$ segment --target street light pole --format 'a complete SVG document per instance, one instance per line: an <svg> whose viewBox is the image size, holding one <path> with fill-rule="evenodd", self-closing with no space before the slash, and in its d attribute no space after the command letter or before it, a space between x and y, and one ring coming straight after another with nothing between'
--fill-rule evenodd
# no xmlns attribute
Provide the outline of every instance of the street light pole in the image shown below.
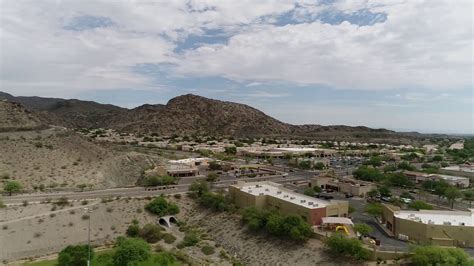
<svg viewBox="0 0 474 266"><path fill-rule="evenodd" d="M85 212L88 213L89 218L88 219L88 255L87 266L90 266L91 256L91 248L90 237L90 233L91 215L92 211L91 209L86 207L85 209L84 207Z"/></svg>

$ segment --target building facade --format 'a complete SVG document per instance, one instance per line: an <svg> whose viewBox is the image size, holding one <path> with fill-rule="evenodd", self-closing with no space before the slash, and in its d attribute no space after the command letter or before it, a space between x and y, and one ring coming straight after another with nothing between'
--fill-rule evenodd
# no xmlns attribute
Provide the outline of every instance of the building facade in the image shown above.
<svg viewBox="0 0 474 266"><path fill-rule="evenodd" d="M297 215L301 217L311 225L321 225L323 217L348 217L348 201L327 201L304 195L285 188L282 185L267 181L264 182L254 182L250 183L240 182L229 187L229 193L236 206L243 208L254 206L260 209L264 209L275 210L284 215Z"/></svg>
<svg viewBox="0 0 474 266"><path fill-rule="evenodd" d="M395 237L400 239L414 241L421 244L429 244L445 246L474 247L474 212L427 210L414 211L408 210L402 210L398 207L386 204L383 204L382 220L382 224L393 233Z"/></svg>

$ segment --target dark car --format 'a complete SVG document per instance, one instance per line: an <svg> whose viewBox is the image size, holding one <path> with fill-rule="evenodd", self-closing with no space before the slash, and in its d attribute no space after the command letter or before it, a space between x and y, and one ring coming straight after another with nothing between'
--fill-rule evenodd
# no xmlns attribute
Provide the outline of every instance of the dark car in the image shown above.
<svg viewBox="0 0 474 266"><path fill-rule="evenodd" d="M354 195L351 193L345 193L345 197L348 198L352 198Z"/></svg>

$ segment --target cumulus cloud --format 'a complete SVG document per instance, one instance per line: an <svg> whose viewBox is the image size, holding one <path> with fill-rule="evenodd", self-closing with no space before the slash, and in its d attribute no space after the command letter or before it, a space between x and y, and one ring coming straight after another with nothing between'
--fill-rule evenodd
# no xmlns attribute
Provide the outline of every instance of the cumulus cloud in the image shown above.
<svg viewBox="0 0 474 266"><path fill-rule="evenodd" d="M323 84L328 87L373 90L414 87L446 90L472 86L472 3L468 0L451 1L365 0L337 0L329 4L325 1L293 1L289 0L239 1L184 0L170 1L108 1L104 0L88 1L12 1L2 0L1 4L0 29L1 54L0 73L1 88L21 94L54 95L66 91L75 92L96 89L139 88L159 88L157 77L136 71L136 66L146 64L169 64L168 76L219 76L247 83L289 82L295 84ZM319 19L326 12L336 11L348 14L362 11L386 14L383 22L378 15L369 25L361 26L347 22L332 24ZM226 32L229 38L225 43L200 43L196 46L177 53L177 49L188 37L208 34L210 29Z"/></svg>

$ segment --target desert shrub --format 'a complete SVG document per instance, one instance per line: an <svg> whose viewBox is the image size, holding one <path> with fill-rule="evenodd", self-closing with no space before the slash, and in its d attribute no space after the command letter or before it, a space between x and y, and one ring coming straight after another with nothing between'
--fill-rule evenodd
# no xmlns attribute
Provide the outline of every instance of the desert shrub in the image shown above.
<svg viewBox="0 0 474 266"><path fill-rule="evenodd" d="M173 235L168 233L163 235L163 239L165 243L170 244L174 243L176 241L176 237Z"/></svg>
<svg viewBox="0 0 474 266"><path fill-rule="evenodd" d="M202 195L210 190L208 185L207 182L200 180L202 181L196 181L191 184L189 188L189 195L194 198L198 198L202 196Z"/></svg>
<svg viewBox="0 0 474 266"><path fill-rule="evenodd" d="M152 259L153 265L176 265L177 258L172 254L170 252L162 251L155 255L154 255Z"/></svg>
<svg viewBox="0 0 474 266"><path fill-rule="evenodd" d="M34 235L35 238L38 238L42 236L42 233L40 232L35 232Z"/></svg>
<svg viewBox="0 0 474 266"><path fill-rule="evenodd" d="M187 232L184 237L182 241L178 244L178 248L188 247L189 246L193 246L197 244L200 240L198 234L195 232Z"/></svg>
<svg viewBox="0 0 474 266"><path fill-rule="evenodd" d="M160 186L174 184L177 182L177 178L172 176L166 175L162 176L154 176L146 177L143 182L143 185L147 187L154 186Z"/></svg>
<svg viewBox="0 0 474 266"><path fill-rule="evenodd" d="M113 212L113 208L112 207L108 207L107 206L106 211L109 213Z"/></svg>
<svg viewBox="0 0 474 266"><path fill-rule="evenodd" d="M364 248L362 244L358 239L354 238L347 238L340 234L337 233L332 235L326 239L325 244L329 251L335 255L341 256L347 256L355 258L359 260L368 260L370 255L369 251Z"/></svg>
<svg viewBox="0 0 474 266"><path fill-rule="evenodd" d="M160 226L153 224L146 224L140 231L140 237L147 241L149 243L155 243L159 241L162 237L162 231L161 233L162 228Z"/></svg>
<svg viewBox="0 0 474 266"><path fill-rule="evenodd" d="M81 202L82 205L87 205L88 203L88 201L86 200L84 200L82 201Z"/></svg>
<svg viewBox="0 0 474 266"><path fill-rule="evenodd" d="M160 197L156 198L146 205L145 208L148 211L159 216L171 215L179 213L179 209L177 205L172 203L168 202L162 194Z"/></svg>
<svg viewBox="0 0 474 266"><path fill-rule="evenodd" d="M3 230L7 230L8 229L8 225L3 225L2 228Z"/></svg>
<svg viewBox="0 0 474 266"><path fill-rule="evenodd" d="M254 207L251 207L244 210L242 218L244 222L248 225L249 229L256 231L263 230L274 236L283 237L299 242L307 240L312 234L312 230L309 224L299 216L293 215L283 216L275 212L271 212L263 210L260 210Z"/></svg>
<svg viewBox="0 0 474 266"><path fill-rule="evenodd" d="M4 199L0 198L0 208L2 208L6 207L4 203L3 204L3 200Z"/></svg>
<svg viewBox="0 0 474 266"><path fill-rule="evenodd" d="M137 224L132 224L127 228L126 232L126 235L130 237L138 237L140 233L140 226Z"/></svg>
<svg viewBox="0 0 474 266"><path fill-rule="evenodd" d="M24 206L25 207L29 205L27 204L29 204L27 200L23 200L22 202L22 206Z"/></svg>
<svg viewBox="0 0 474 266"><path fill-rule="evenodd" d="M68 201L67 197L64 196L60 198L54 203L59 206L64 206L68 205L69 202Z"/></svg>
<svg viewBox="0 0 474 266"><path fill-rule="evenodd" d="M81 218L84 220L87 220L91 217L87 214L84 214L84 216L83 214Z"/></svg>
<svg viewBox="0 0 474 266"><path fill-rule="evenodd" d="M174 198L179 199L181 199L182 195L180 194L174 194L174 196L173 194Z"/></svg>
<svg viewBox="0 0 474 266"><path fill-rule="evenodd" d="M3 188L5 192L7 192L10 196L14 193L20 192L22 188L22 185L17 181L9 181L4 184L4 188Z"/></svg>
<svg viewBox="0 0 474 266"><path fill-rule="evenodd" d="M68 246L59 253L58 258L58 265L61 266L82 266L87 264L89 249L88 245L77 245L73 246L72 245ZM94 254L94 252L92 248L90 251L91 255L91 259L93 258Z"/></svg>
<svg viewBox="0 0 474 266"><path fill-rule="evenodd" d="M230 201L222 194L211 192L207 192L203 193L199 199L200 204L204 206L212 209L216 211L226 211L230 209Z"/></svg>
<svg viewBox="0 0 474 266"><path fill-rule="evenodd" d="M416 200L412 202L407 206L413 209L419 210L423 209L427 210L431 210L434 208L431 205L423 201L419 200Z"/></svg>
<svg viewBox="0 0 474 266"><path fill-rule="evenodd" d="M34 145L36 148L42 148L43 146L44 145L40 142L35 142Z"/></svg>
<svg viewBox="0 0 474 266"><path fill-rule="evenodd" d="M201 249L202 253L206 255L210 255L215 253L215 248L211 246L207 245L203 246Z"/></svg>
<svg viewBox="0 0 474 266"><path fill-rule="evenodd" d="M457 248L446 248L435 246L420 246L412 249L414 254L411 258L413 264L422 266L435 265L473 265L474 261L470 257L463 249Z"/></svg>
<svg viewBox="0 0 474 266"><path fill-rule="evenodd" d="M49 216L52 218L56 216L56 214L55 213L51 213Z"/></svg>
<svg viewBox="0 0 474 266"><path fill-rule="evenodd" d="M149 259L151 255L151 249L150 245L143 240L138 238L124 238L122 237L117 239L117 246L115 252L113 256L113 265L118 266L123 266L136 265L140 262L145 261Z"/></svg>

